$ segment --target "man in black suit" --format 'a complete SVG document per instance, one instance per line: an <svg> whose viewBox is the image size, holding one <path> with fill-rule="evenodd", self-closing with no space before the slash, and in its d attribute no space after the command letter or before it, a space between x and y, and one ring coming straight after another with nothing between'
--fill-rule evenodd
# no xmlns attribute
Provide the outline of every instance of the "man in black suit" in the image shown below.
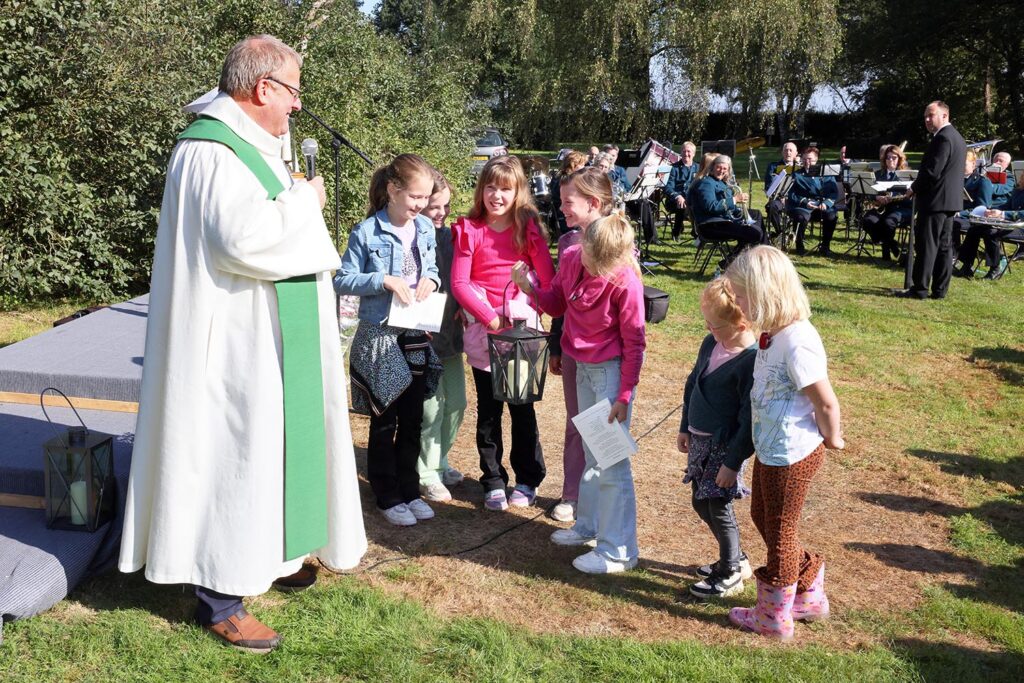
<svg viewBox="0 0 1024 683"><path fill-rule="evenodd" d="M953 258L952 239L953 216L963 208L963 172L966 156L966 142L949 121L949 108L944 102L936 101L929 104L925 111L925 126L933 137L922 159L917 179L913 182L908 197L916 196L917 218L914 237L915 260L913 266L911 288L898 293L902 297L923 299L928 297L930 283L932 299L941 299L945 297L951 279Z"/></svg>

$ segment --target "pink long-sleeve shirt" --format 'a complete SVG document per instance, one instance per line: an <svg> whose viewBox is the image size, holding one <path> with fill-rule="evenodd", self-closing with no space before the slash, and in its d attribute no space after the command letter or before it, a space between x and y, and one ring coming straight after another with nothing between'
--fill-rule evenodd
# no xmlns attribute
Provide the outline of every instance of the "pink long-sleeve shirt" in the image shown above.
<svg viewBox="0 0 1024 683"><path fill-rule="evenodd" d="M578 244L568 248L561 257L559 269L549 287L540 286L534 290L542 310L552 316L564 316L561 344L563 352L578 362L599 363L621 357L619 393L617 400L628 403L638 382L646 345L643 294L643 286L638 274L630 266L623 266L607 277L591 275L582 265L582 249Z"/></svg>
<svg viewBox="0 0 1024 683"><path fill-rule="evenodd" d="M545 240L538 227L531 221L527 227L526 253L518 252L513 241L513 227L500 232L491 229L482 219L458 218L452 227L454 250L451 274L451 291L458 303L478 321L487 326L495 319L502 308L505 289L511 279L511 268L518 260L527 263L536 274L539 284L543 287L549 286L554 276L554 266ZM486 292L487 302L483 301L472 292L471 283L479 286ZM507 291L510 299L520 292L513 284Z"/></svg>

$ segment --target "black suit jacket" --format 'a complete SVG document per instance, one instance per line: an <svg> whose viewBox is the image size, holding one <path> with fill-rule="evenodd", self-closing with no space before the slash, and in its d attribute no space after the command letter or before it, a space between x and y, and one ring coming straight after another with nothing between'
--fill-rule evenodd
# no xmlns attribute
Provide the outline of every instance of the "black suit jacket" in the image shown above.
<svg viewBox="0 0 1024 683"><path fill-rule="evenodd" d="M963 206L964 168L966 157L966 143L952 124L945 126L934 135L923 157L917 178L911 186L917 198L917 208L919 213L958 212Z"/></svg>

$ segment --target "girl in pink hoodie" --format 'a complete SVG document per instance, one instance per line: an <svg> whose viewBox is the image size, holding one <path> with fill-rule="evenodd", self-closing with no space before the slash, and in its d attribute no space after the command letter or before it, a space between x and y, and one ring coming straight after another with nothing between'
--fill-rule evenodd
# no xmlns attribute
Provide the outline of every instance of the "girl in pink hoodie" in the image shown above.
<svg viewBox="0 0 1024 683"><path fill-rule="evenodd" d="M552 316L564 316L561 344L563 354L576 360L576 383L578 406L581 413L606 398L611 405L609 420L629 425L631 407L644 356L645 334L643 287L634 254L634 231L624 214L616 212L595 222L583 233L581 244L565 250L557 273L549 286L532 287L527 277L528 266L517 263L512 278L523 291L535 294L542 310ZM635 492L628 457L607 468L599 468L593 454L585 447L586 469L581 482L576 525L552 533L552 541L560 545L585 545L596 539L596 549L576 558L572 565L582 572L596 574L621 572L635 567L638 559Z"/></svg>

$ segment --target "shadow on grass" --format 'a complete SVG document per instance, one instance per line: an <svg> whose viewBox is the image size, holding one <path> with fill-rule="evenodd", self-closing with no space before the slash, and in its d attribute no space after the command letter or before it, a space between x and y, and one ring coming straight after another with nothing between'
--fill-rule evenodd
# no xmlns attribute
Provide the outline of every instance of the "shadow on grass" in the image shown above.
<svg viewBox="0 0 1024 683"><path fill-rule="evenodd" d="M1016 652L992 652L946 642L937 643L911 638L894 640L894 646L897 651L914 664L922 680L928 683L954 681L985 681L992 683L1007 681L1019 681L1024 667L1024 656Z"/></svg>
<svg viewBox="0 0 1024 683"><path fill-rule="evenodd" d="M537 580L556 582L673 615L710 621L727 626L727 614L708 610L706 606L683 592L696 566L685 566L641 558L637 570L612 575L594 576L581 573L572 566L572 560L591 548L557 546L550 542L551 532L566 526L551 520L546 513L558 502L559 498L539 496L533 507L499 512L483 508L484 490L476 480L468 479L450 489L454 500L471 503L470 507L432 503L436 517L411 527L393 527L377 512L372 493L363 477L360 481L367 535L376 544L394 554L368 559L370 570L375 571L374 563L385 563L394 558L421 559L445 557L518 574L528 581ZM365 473L365 449L357 448L357 467ZM720 603L726 606L748 604L743 597Z"/></svg>
<svg viewBox="0 0 1024 683"><path fill-rule="evenodd" d="M958 597L1005 607L1017 611L1024 611L1024 588L1020 583L1024 561L1024 556L1011 560L1013 549L1006 553L1007 545L1019 548L1024 547L1024 493L992 499L975 506L956 506L924 497L862 492L858 494L861 500L896 511L917 514L935 514L963 523L978 520L990 527L996 538L986 537L968 529L960 542L967 544L962 555L911 544L887 544L853 543L847 545L852 549L871 553L887 564L909 570L936 573L961 573L976 580L974 585L947 584L946 588ZM913 449L908 454L938 463L943 471L957 476L981 476L992 481L1002 482L1017 489L1024 487L1024 456L1001 462L960 454Z"/></svg>
<svg viewBox="0 0 1024 683"><path fill-rule="evenodd" d="M993 373L1003 381L1018 386L1024 386L1024 351L1006 347L982 347L974 349L969 359L973 363L980 362L991 369Z"/></svg>

